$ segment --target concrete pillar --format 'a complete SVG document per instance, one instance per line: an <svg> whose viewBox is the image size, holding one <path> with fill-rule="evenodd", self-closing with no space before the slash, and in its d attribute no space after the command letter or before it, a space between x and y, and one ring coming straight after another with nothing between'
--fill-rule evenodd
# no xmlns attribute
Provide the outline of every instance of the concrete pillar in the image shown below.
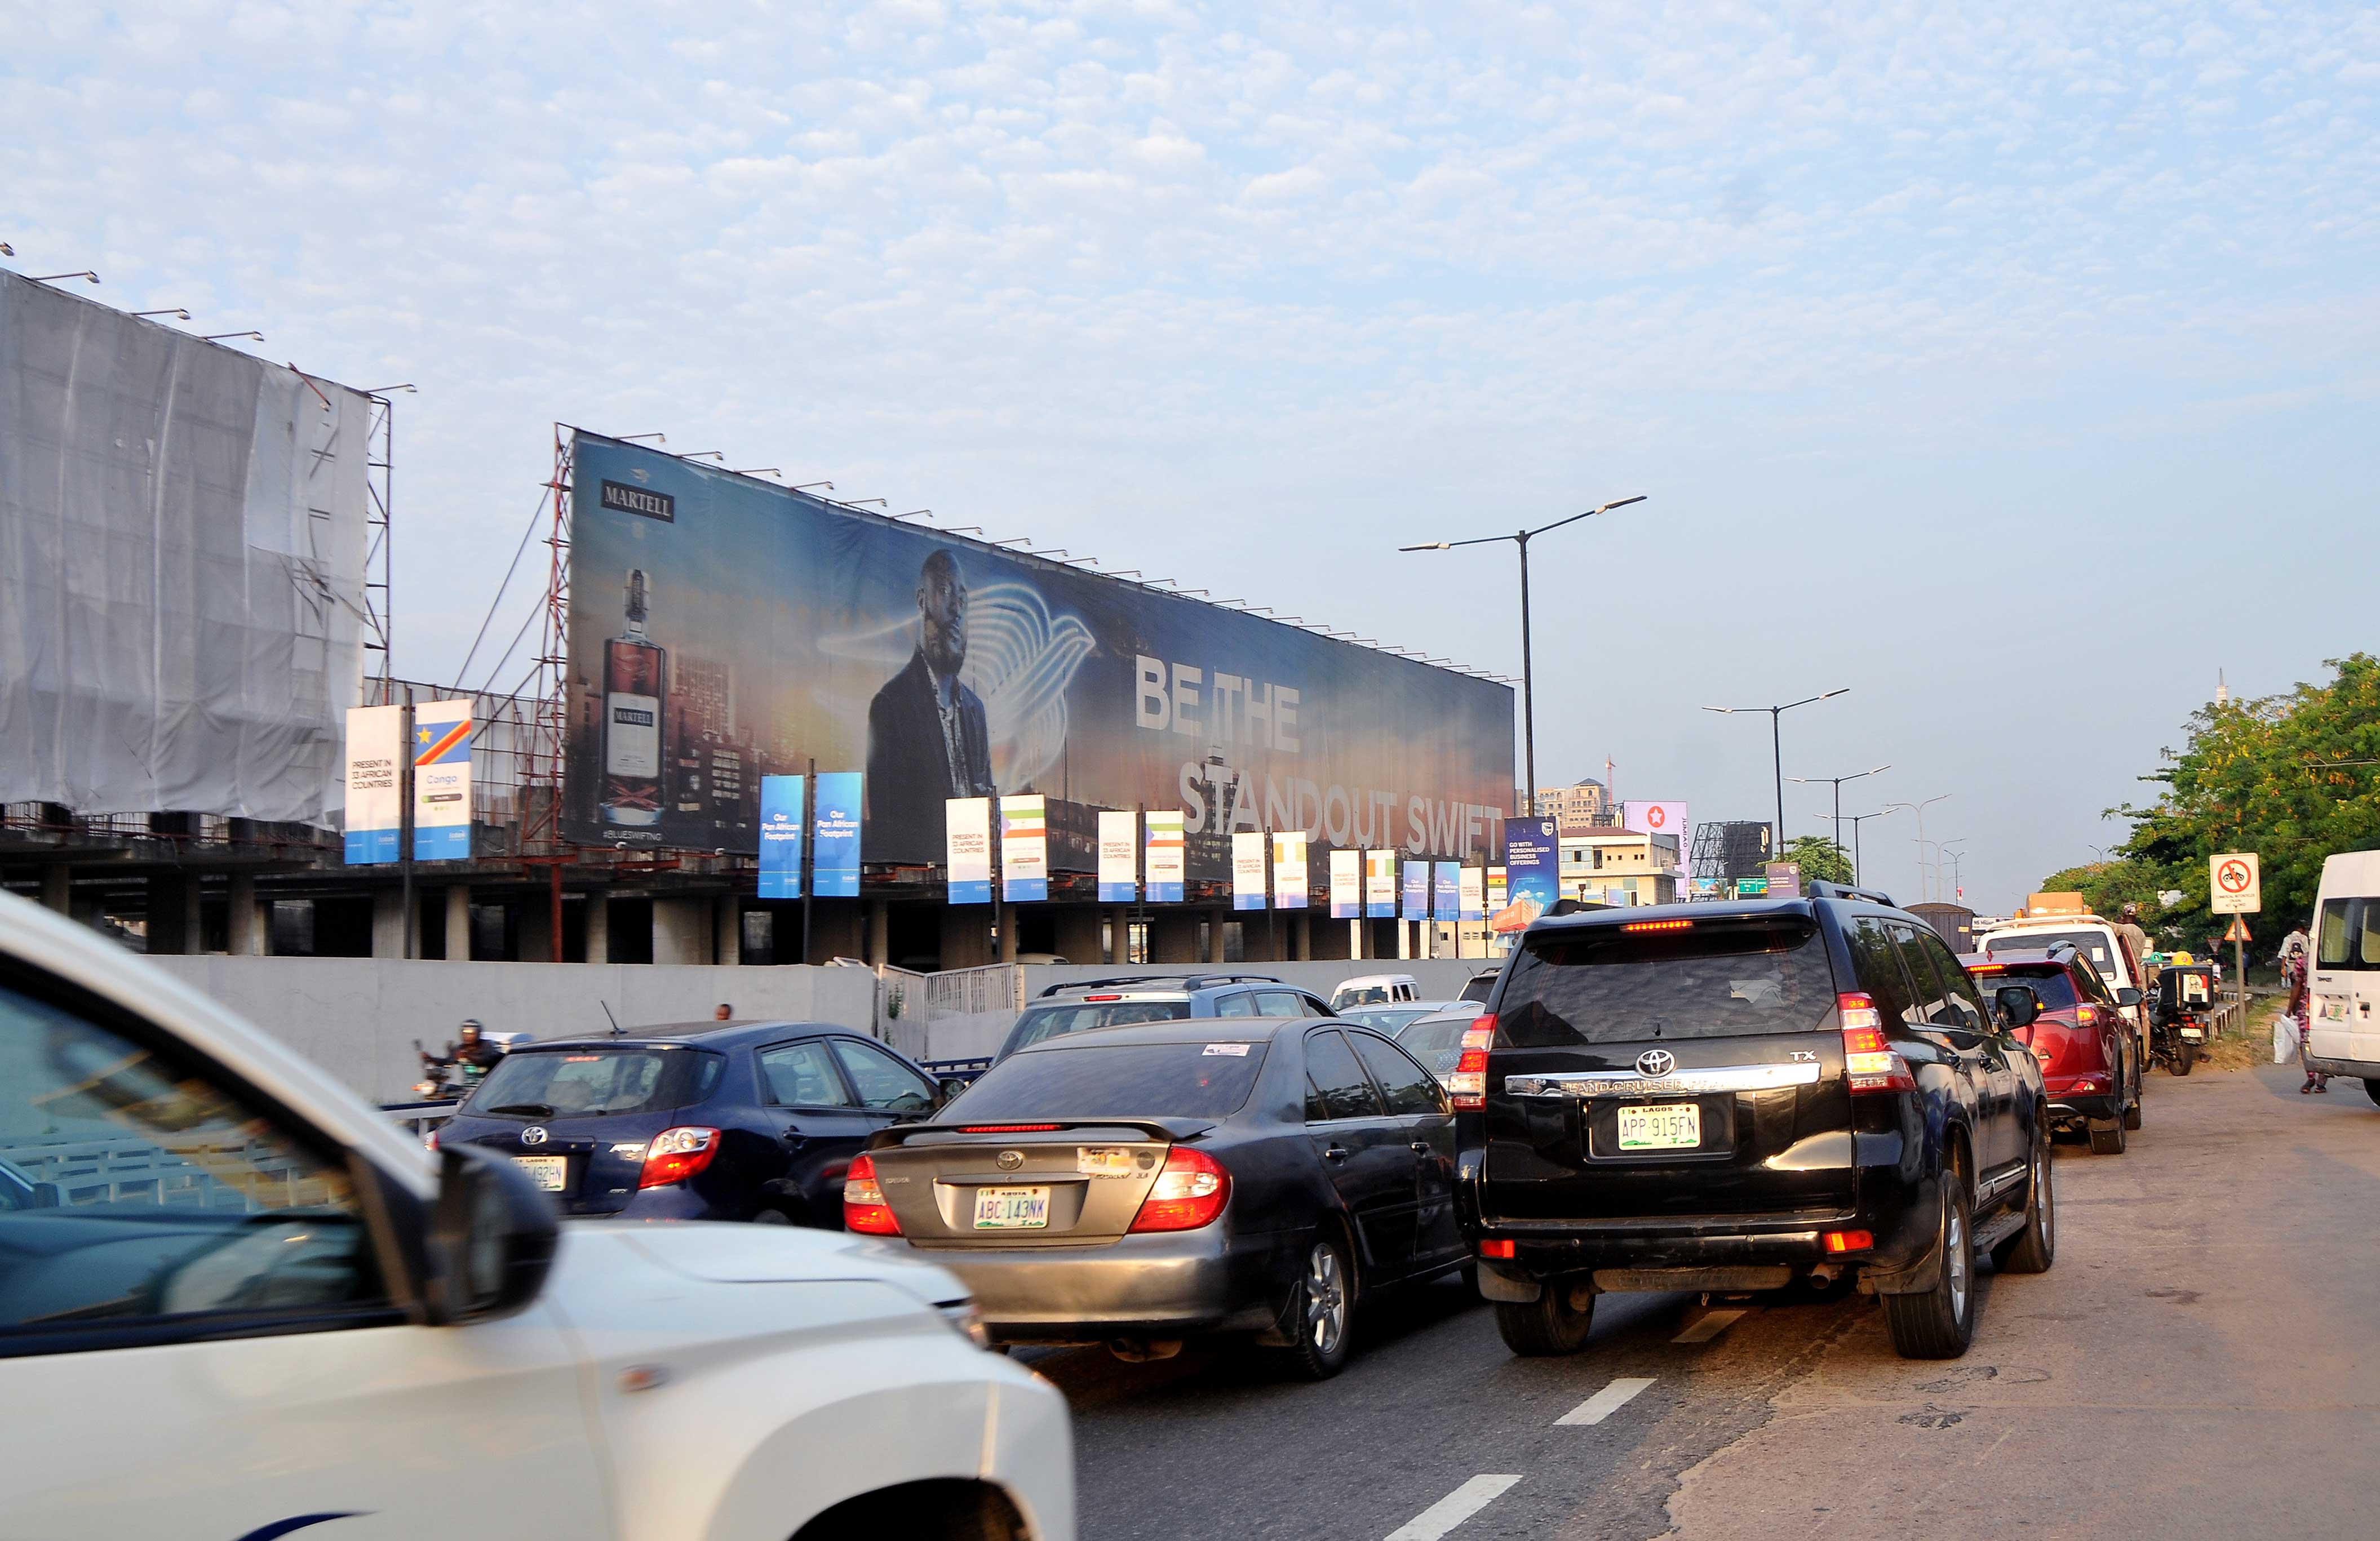
<svg viewBox="0 0 2380 1541"><path fill-rule="evenodd" d="M1096 905L1068 904L1056 910L1052 951L1075 964L1105 963L1100 928L1101 912Z"/></svg>
<svg viewBox="0 0 2380 1541"><path fill-rule="evenodd" d="M1207 962L1211 965L1220 965L1226 961L1226 946L1225 927L1231 917L1232 911L1219 909L1207 913L1208 931Z"/></svg>
<svg viewBox="0 0 2380 1541"><path fill-rule="evenodd" d="M1194 964L1198 961L1197 912L1172 906L1164 906L1148 911L1150 962L1160 964Z"/></svg>
<svg viewBox="0 0 2380 1541"><path fill-rule="evenodd" d="M171 872L152 876L147 882L147 952L162 954L179 954L193 951L199 943L199 886L197 879Z"/></svg>
<svg viewBox="0 0 2380 1541"><path fill-rule="evenodd" d="M599 892L590 892L585 901L584 922L585 942L585 961L589 964L604 964L609 962L609 941L610 917L608 894ZM449 957L454 956L450 942Z"/></svg>
<svg viewBox="0 0 2380 1541"><path fill-rule="evenodd" d="M41 876L41 902L46 907L61 915L71 914L72 868L62 863L44 868Z"/></svg>
<svg viewBox="0 0 2380 1541"><path fill-rule="evenodd" d="M866 959L869 964L880 967L890 964L889 915L889 902L880 900L871 903L868 909Z"/></svg>
<svg viewBox="0 0 2380 1541"><path fill-rule="evenodd" d="M718 895L713 902L712 929L715 962L721 965L739 965L741 961L742 922L740 900L735 893Z"/></svg>
<svg viewBox="0 0 2380 1541"><path fill-rule="evenodd" d="M267 952L268 912L259 898L255 876L249 874L234 874L229 880L228 916L228 951L234 956L261 956Z"/></svg>
<svg viewBox="0 0 2380 1541"><path fill-rule="evenodd" d="M374 890L372 894L371 954L374 958L403 958L405 954L406 927L402 890L396 886Z"/></svg>
<svg viewBox="0 0 2380 1541"><path fill-rule="evenodd" d="M443 890L443 916L444 956L448 961L468 961L471 955L470 891L467 884L452 884Z"/></svg>
<svg viewBox="0 0 2380 1541"><path fill-rule="evenodd" d="M547 892L540 890L528 897L522 903L515 930L516 961L545 963L553 960L551 902Z"/></svg>
<svg viewBox="0 0 2380 1541"><path fill-rule="evenodd" d="M998 944L998 960L1002 963L1014 963L1018 955L1018 939L1021 918L1017 905L1004 904L1001 908Z"/></svg>
<svg viewBox="0 0 2380 1541"><path fill-rule="evenodd" d="M656 897L653 901L652 958L655 964L704 964L710 960L709 902L699 897Z"/></svg>
<svg viewBox="0 0 2380 1541"><path fill-rule="evenodd" d="M1130 965L1131 910L1127 907L1116 905L1108 912L1108 946L1101 962L1111 965Z"/></svg>
<svg viewBox="0 0 2380 1541"><path fill-rule="evenodd" d="M945 970L979 966L991 961L989 929L990 916L989 905L945 905L941 913L940 967Z"/></svg>
<svg viewBox="0 0 2380 1541"><path fill-rule="evenodd" d="M1298 961L1311 961L1314 956L1312 931L1312 916L1308 913L1297 913L1293 919L1293 957Z"/></svg>

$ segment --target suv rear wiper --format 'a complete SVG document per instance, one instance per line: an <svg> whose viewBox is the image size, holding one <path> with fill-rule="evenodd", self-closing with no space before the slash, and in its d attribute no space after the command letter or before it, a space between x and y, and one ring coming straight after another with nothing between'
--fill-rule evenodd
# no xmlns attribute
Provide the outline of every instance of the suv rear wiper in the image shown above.
<svg viewBox="0 0 2380 1541"><path fill-rule="evenodd" d="M555 1116L557 1110L552 1105L532 1102L500 1105L491 1108L485 1111L500 1114L516 1113L549 1118Z"/></svg>

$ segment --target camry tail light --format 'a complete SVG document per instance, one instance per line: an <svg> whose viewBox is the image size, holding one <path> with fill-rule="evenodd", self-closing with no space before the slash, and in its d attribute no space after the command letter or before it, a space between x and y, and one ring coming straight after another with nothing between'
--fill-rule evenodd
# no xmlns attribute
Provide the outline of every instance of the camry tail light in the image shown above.
<svg viewBox="0 0 2380 1541"><path fill-rule="evenodd" d="M711 1163L721 1143L721 1130L712 1127L679 1126L662 1131L649 1143L638 1183L640 1189L675 1183L702 1171Z"/></svg>
<svg viewBox="0 0 2380 1541"><path fill-rule="evenodd" d="M1483 1109L1488 1049L1493 1045L1497 1018L1491 1013L1479 1016L1463 1037L1460 1061L1448 1080L1447 1088L1453 1107L1458 1110L1477 1110Z"/></svg>
<svg viewBox="0 0 2380 1541"><path fill-rule="evenodd" d="M1913 1090L1915 1084L1907 1061L1890 1044L1882 1027L1882 1016L1872 997L1864 993L1848 992L1839 995L1838 1009L1840 1020L1848 1089L1854 1095L1877 1094Z"/></svg>
<svg viewBox="0 0 2380 1541"><path fill-rule="evenodd" d="M870 1154L857 1156L846 1172L844 1193L844 1212L846 1230L862 1234L892 1236L903 1234L898 1222L885 1200Z"/></svg>
<svg viewBox="0 0 2380 1541"><path fill-rule="evenodd" d="M1164 1165L1129 1228L1134 1232L1193 1231L1212 1222L1223 1210L1230 1195L1231 1179L1228 1171L1214 1158L1203 1152L1176 1145L1170 1150Z"/></svg>

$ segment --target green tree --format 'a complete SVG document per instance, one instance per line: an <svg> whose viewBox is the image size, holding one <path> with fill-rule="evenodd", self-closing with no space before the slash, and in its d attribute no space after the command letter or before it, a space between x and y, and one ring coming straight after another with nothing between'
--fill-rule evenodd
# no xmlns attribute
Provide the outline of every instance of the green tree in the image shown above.
<svg viewBox="0 0 2380 1541"><path fill-rule="evenodd" d="M1848 854L1831 838L1819 835L1805 835L1792 838L1784 846L1778 859L1799 864L1803 883L1820 880L1847 884L1852 882L1852 867Z"/></svg>

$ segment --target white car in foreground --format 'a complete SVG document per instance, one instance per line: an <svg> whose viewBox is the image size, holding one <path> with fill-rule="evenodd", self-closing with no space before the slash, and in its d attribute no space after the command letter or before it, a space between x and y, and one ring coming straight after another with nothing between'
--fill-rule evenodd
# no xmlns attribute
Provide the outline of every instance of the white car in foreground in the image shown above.
<svg viewBox="0 0 2380 1541"><path fill-rule="evenodd" d="M96 934L18 899L0 896L0 1541L174 1536L179 1541L473 1541L545 1536L781 1541L904 1537L1072 1541L1074 1493L1068 1412L1053 1387L974 1341L973 1304L952 1275L836 1233L778 1227L555 1222L551 1204L508 1161L479 1149L424 1150L329 1076Z"/></svg>

